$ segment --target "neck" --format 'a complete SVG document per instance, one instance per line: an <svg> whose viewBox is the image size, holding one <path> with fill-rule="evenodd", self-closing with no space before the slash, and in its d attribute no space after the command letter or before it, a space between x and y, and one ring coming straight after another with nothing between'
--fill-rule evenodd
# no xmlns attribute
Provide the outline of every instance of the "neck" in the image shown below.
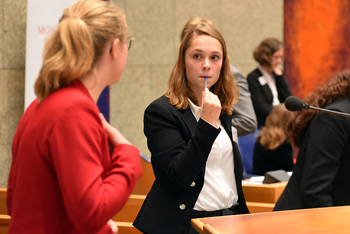
<svg viewBox="0 0 350 234"><path fill-rule="evenodd" d="M272 68L267 66L262 66L263 69L270 74L272 74Z"/></svg>
<svg viewBox="0 0 350 234"><path fill-rule="evenodd" d="M202 105L202 92L204 91L196 91L198 92L194 92L195 98L196 96L198 103L197 104L200 108Z"/></svg>
<svg viewBox="0 0 350 234"><path fill-rule="evenodd" d="M101 84L98 79L99 79L98 76L96 69L94 69L85 75L81 77L80 78L80 79L88 91L91 97L96 104L103 90L106 86Z"/></svg>

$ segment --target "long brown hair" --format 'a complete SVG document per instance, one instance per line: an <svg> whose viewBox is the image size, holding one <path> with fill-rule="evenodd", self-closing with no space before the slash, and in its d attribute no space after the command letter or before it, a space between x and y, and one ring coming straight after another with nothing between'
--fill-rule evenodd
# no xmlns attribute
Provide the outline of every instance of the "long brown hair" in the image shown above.
<svg viewBox="0 0 350 234"><path fill-rule="evenodd" d="M274 150L282 144L286 139L287 138L285 133L286 127L287 122L290 120L291 112L290 112L285 108L284 104L279 104L273 108L269 114L266 119L266 124L262 129L258 137L259 140L261 145L266 149L270 150Z"/></svg>
<svg viewBox="0 0 350 234"><path fill-rule="evenodd" d="M219 31L211 25L206 23L201 23L194 25L188 29L183 39L180 47L177 61L169 77L169 86L168 90L165 94L170 100L170 104L174 105L178 109L186 109L189 103L187 98L190 98L197 105L198 101L188 85L184 66L185 60L185 52L189 47L192 40L195 36L204 35L210 36L216 39L221 43L223 51L223 62L219 79L210 89L210 91L217 95L221 103L222 109L221 113L232 114L232 105L237 104L239 97L239 91L234 81L234 77L230 70L229 63L229 57L227 51L225 40Z"/></svg>
<svg viewBox="0 0 350 234"><path fill-rule="evenodd" d="M64 11L59 24L56 30L46 41L43 53L43 63L38 77L35 83L35 92L39 103L51 93L60 88L68 85L81 76L92 70L100 59L108 42L118 37L122 42L126 42L127 32L127 27L124 13L112 3L108 1L94 0L83 0L75 3Z"/></svg>
<svg viewBox="0 0 350 234"><path fill-rule="evenodd" d="M319 107L321 108L330 103L339 100L346 98L350 98L350 70L345 70L336 74L332 74L326 82L307 97L302 101L312 106ZM312 119L319 111L311 110L301 110L293 115L293 120L289 122L287 129L287 133L292 142L295 147L300 147L302 141L307 127L309 123Z"/></svg>
<svg viewBox="0 0 350 234"><path fill-rule="evenodd" d="M214 23L210 20L206 18L202 17L196 17L192 18L187 22L182 31L180 36L181 42L188 31L191 27L197 24L204 23L210 24L210 25L214 26Z"/></svg>

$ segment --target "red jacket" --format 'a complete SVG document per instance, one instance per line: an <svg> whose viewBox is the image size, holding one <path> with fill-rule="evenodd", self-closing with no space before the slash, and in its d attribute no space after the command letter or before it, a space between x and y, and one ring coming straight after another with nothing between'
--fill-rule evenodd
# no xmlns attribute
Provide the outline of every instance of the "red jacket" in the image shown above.
<svg viewBox="0 0 350 234"><path fill-rule="evenodd" d="M20 120L13 142L12 149L13 159L9 176L7 196L7 207L11 219L8 233L100 233L112 233L107 221L113 217L124 205L138 179L142 174L139 152L134 146L126 145L119 145L115 147L112 156L109 152L108 141L99 116L99 110L81 81L77 80L71 86L59 89L48 96L40 104L35 100L28 108Z"/></svg>

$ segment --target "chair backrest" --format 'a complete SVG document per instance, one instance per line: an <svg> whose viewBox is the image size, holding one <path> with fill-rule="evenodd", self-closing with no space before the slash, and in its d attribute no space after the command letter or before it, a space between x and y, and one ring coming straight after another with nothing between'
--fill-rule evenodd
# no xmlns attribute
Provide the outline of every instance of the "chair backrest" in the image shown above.
<svg viewBox="0 0 350 234"><path fill-rule="evenodd" d="M252 175L253 169L253 155L254 147L257 137L260 133L260 129L257 129L254 133L243 136L238 138L238 143L244 165L244 177L247 178L251 177L253 174Z"/></svg>

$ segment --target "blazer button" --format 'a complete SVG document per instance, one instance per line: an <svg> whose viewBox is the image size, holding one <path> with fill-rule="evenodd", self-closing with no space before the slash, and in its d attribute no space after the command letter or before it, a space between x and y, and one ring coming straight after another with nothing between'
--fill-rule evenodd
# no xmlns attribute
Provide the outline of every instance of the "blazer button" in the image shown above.
<svg viewBox="0 0 350 234"><path fill-rule="evenodd" d="M195 182L193 181L190 186L190 187L194 187L195 186Z"/></svg>
<svg viewBox="0 0 350 234"><path fill-rule="evenodd" d="M184 210L186 207L186 205L184 204L182 204L178 207L182 210Z"/></svg>

